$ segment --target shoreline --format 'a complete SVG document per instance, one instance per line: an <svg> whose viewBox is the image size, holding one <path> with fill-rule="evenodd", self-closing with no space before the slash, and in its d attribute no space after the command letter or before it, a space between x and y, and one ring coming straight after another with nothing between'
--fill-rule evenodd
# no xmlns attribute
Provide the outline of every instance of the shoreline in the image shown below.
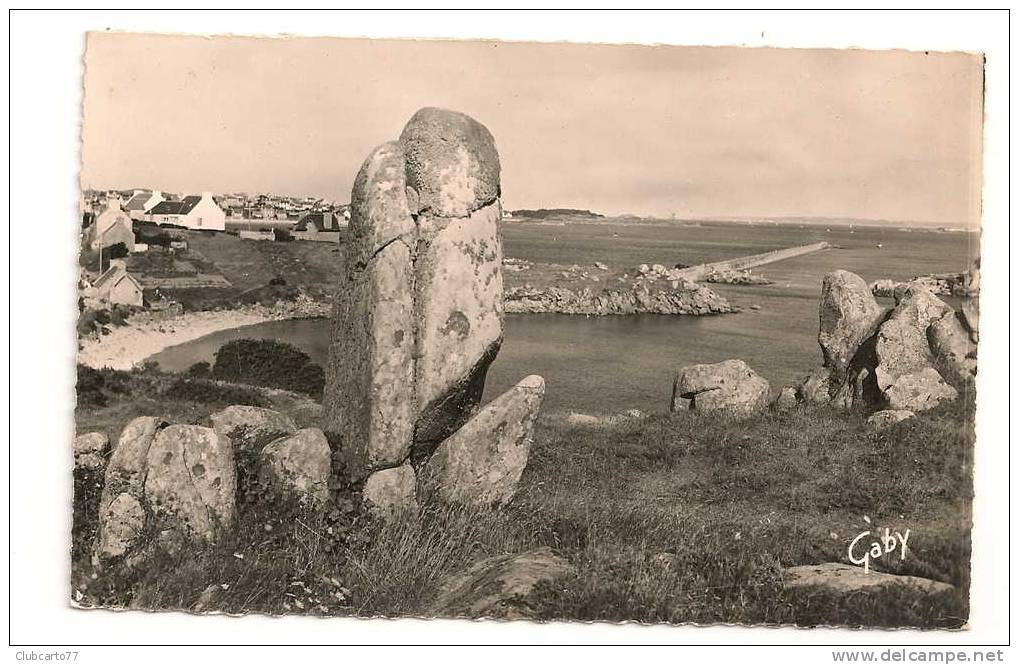
<svg viewBox="0 0 1019 665"><path fill-rule="evenodd" d="M149 358L171 347L191 342L214 333L275 321L328 318L332 307L327 303L304 298L294 302L280 301L271 306L257 304L234 309L192 311L168 317L155 312L143 312L130 317L124 325L109 327L109 334L79 338L76 363L96 369L130 370L139 367ZM659 292L642 293L637 297L630 293L622 294L618 292L595 294L586 289L580 292L556 288L547 290L527 290L532 298L540 292L536 299L522 298L507 298L504 311L509 314L610 315L661 314L677 316L698 316L739 312L722 298L693 298Z"/></svg>
<svg viewBox="0 0 1019 665"><path fill-rule="evenodd" d="M99 369L130 370L140 365L148 358L170 347L190 342L213 333L273 321L307 318L318 318L328 316L330 306L308 299L303 299L293 302L279 302L272 306L255 305L238 309L188 312L167 318L146 312L130 317L124 326L111 327L108 334L97 337L80 338L76 363Z"/></svg>

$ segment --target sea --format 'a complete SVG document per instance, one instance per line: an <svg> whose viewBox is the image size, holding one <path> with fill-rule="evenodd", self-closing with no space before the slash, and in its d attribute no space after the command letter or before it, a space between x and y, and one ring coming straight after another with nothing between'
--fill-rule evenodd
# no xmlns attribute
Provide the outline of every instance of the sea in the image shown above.
<svg viewBox="0 0 1019 665"><path fill-rule="evenodd" d="M635 408L646 412L667 410L674 376L682 366L741 358L769 381L774 391L797 382L822 361L817 339L820 284L825 272L846 268L870 282L879 279L905 280L923 274L957 272L969 269L979 254L979 234L975 232L885 225L804 223L800 224L650 223L604 221L596 223L503 223L504 256L536 262L591 266L598 260L614 269L633 270L638 264L689 265L738 257L824 240L835 248L757 268L754 272L773 280L774 284L750 286L708 285L744 310L740 313L705 317L650 315L593 317L550 314L511 314L506 317L504 343L488 374L484 399L489 401L528 374L539 374L547 380L545 411L607 414ZM165 350L151 357L165 370L181 372L197 361L212 361L215 353L226 341L242 338L274 338L296 345L321 364L327 360L329 321L321 319L272 322L219 332Z"/></svg>

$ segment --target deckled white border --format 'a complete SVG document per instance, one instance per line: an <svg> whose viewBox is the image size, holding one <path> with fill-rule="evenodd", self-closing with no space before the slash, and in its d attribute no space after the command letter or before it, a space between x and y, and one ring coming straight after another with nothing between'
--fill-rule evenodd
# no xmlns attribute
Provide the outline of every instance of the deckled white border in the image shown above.
<svg viewBox="0 0 1019 665"><path fill-rule="evenodd" d="M479 643L795 643L942 644L1004 642L1007 638L1008 541L1006 528L1008 485L1007 375L1008 121L1008 15L974 14L725 12L590 14L562 13L410 13L212 12L162 13L108 11L84 14L16 13L11 17L11 246L11 300L3 315L13 314L11 371L12 531L12 640L17 643ZM108 28L136 31L276 35L280 33L342 36L489 38L516 40L741 45L756 46L893 48L981 51L987 53L983 285L976 483L972 628L965 632L905 632L726 628L698 628L400 620L394 621L196 617L184 615L74 611L68 607L69 451L73 382L74 269L76 247L66 222L77 215L83 32ZM742 652L742 656L766 662L830 662L829 649ZM105 662L175 662L190 655L172 650L137 653L103 649ZM378 658L376 653L312 654L305 658ZM710 648L681 655L695 662L724 655ZM262 649L238 657L275 660L281 653ZM495 652L484 655L487 660L519 660L524 654ZM408 649L395 656L415 660L422 654ZM602 650L588 656L614 658L619 654Z"/></svg>

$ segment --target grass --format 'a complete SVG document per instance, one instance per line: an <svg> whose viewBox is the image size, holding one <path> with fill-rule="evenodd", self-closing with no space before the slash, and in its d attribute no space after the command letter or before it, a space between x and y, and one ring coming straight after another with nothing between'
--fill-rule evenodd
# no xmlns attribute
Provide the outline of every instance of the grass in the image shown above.
<svg viewBox="0 0 1019 665"><path fill-rule="evenodd" d="M551 414L541 418L517 498L501 511L429 504L418 519L386 524L373 523L357 511L358 499L335 478L329 508L317 511L243 496L235 539L208 550L189 550L176 559L161 559L123 579L105 574L91 581L87 561L76 555L74 578L83 603L169 609L369 616L426 615L443 579L488 556L550 546L574 565L578 575L537 589L527 603L536 619L561 620L880 626L960 627L968 617L970 504L972 496L972 400L957 402L878 432L866 424L864 415L804 407L739 421L693 413L665 414L601 429L580 429ZM923 576L954 584L955 591L931 598L904 590L843 596L783 589L779 570L784 566L846 560L847 543L861 531L884 527L912 530L906 561L883 559L873 562L877 570ZM134 396L98 409L82 409L78 421L93 424L140 408ZM88 538L87 514L75 532Z"/></svg>

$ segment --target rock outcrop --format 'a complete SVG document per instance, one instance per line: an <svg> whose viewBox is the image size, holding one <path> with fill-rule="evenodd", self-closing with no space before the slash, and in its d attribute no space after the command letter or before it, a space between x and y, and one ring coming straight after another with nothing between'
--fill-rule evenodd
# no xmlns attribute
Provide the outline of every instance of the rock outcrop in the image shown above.
<svg viewBox="0 0 1019 665"><path fill-rule="evenodd" d="M416 475L410 463L405 463L400 466L381 470L374 473L366 480L362 490L362 499L367 510L375 516L388 519L406 513L415 514L418 508L416 496Z"/></svg>
<svg viewBox="0 0 1019 665"><path fill-rule="evenodd" d="M795 407L798 403L796 388L790 387L784 387L771 405L774 410L779 411L785 411Z"/></svg>
<svg viewBox="0 0 1019 665"><path fill-rule="evenodd" d="M832 382L831 379L831 370L825 367L821 367L814 370L803 379L795 389L797 399L802 402L808 402L820 404L831 402L830 386Z"/></svg>
<svg viewBox="0 0 1019 665"><path fill-rule="evenodd" d="M378 147L366 159L353 185L348 255L335 306L323 408L323 429L339 444L346 471L354 482L363 484L362 498L373 511L394 512L398 500L411 509L412 496L404 488L417 484L416 472L446 440L453 436L477 413L488 367L500 348L503 331L502 246L497 224L501 218L499 158L490 132L467 115L428 107L414 114L397 140Z"/></svg>
<svg viewBox="0 0 1019 665"><path fill-rule="evenodd" d="M958 273L935 274L918 276L907 282L899 282L889 279L883 279L872 282L869 286L874 295L892 298L897 290L909 284L919 285L937 296L976 297L979 292L979 279L980 275L979 262L975 262L969 271Z"/></svg>
<svg viewBox="0 0 1019 665"><path fill-rule="evenodd" d="M895 291L896 306L887 312L877 304L862 279L844 270L827 274L823 280L818 340L824 356L824 366L810 374L797 388L798 400L822 403L830 402L841 408L883 409L921 411L957 397L957 390L945 381L946 376L957 384L971 381L976 371L976 348L966 324L966 313L958 314L923 283L901 284Z"/></svg>
<svg viewBox="0 0 1019 665"><path fill-rule="evenodd" d="M158 547L160 543L188 539L210 544L218 541L234 523L236 472L231 442L212 429L195 425L169 425L154 417L140 417L131 421L124 429L107 467L104 487L99 506L99 531L95 547L95 562L100 565L120 557L144 558L147 548ZM155 534L148 542L142 542L144 532Z"/></svg>
<svg viewBox="0 0 1019 665"><path fill-rule="evenodd" d="M209 418L213 429L222 436L229 438L238 448L249 451L258 452L268 443L280 437L294 433L298 429L296 423L288 416L277 411L258 407L242 405L234 405L212 414Z"/></svg>
<svg viewBox="0 0 1019 665"><path fill-rule="evenodd" d="M953 591L954 587L946 583L914 576L888 574L872 570L866 572L862 567L833 562L814 565L806 565L787 568L783 570L784 586L789 589L818 589L841 594L849 594L868 591L879 592L891 589L904 589L927 594L933 594Z"/></svg>
<svg viewBox="0 0 1019 665"><path fill-rule="evenodd" d="M329 491L328 483L331 463L331 452L327 439L321 430L316 428L306 428L286 437L275 440L264 447L261 453L264 463L281 489L309 503L323 503L328 499Z"/></svg>
<svg viewBox="0 0 1019 665"><path fill-rule="evenodd" d="M540 583L551 584L577 574L574 566L547 547L542 547L528 552L490 557L473 565L464 573L451 576L444 581L437 597L429 609L429 615L447 617L517 619L530 617L533 613L528 603L529 597Z"/></svg>
<svg viewBox="0 0 1019 665"><path fill-rule="evenodd" d="M162 524L181 528L187 536L200 538L209 543L215 543L233 524L235 509L236 474L231 442L212 429L194 425L172 425L158 431L147 454L144 493L146 505L151 514Z"/></svg>
<svg viewBox="0 0 1019 665"><path fill-rule="evenodd" d="M630 422L634 422L644 417L644 413L637 409L631 409L624 412L606 415L596 415L574 412L570 412L564 416L565 423L571 426L596 429L601 428L611 427Z"/></svg>
<svg viewBox="0 0 1019 665"><path fill-rule="evenodd" d="M507 503L513 496L529 455L534 423L544 397L545 383L541 376L531 375L487 405L460 429L440 444L435 452L421 468L420 482L425 492L436 492L447 502L467 503L483 505L497 505Z"/></svg>
<svg viewBox="0 0 1019 665"><path fill-rule="evenodd" d="M851 272L839 270L826 274L823 279L820 308L818 341L823 353L825 367L831 370L831 380L840 383L844 380L851 361L865 339L871 336L884 317L884 309L877 303L864 280Z"/></svg>
<svg viewBox="0 0 1019 665"><path fill-rule="evenodd" d="M766 380L755 372L743 360L731 359L719 363L688 366L679 371L674 382L673 393L673 410L677 410L676 403L678 398L691 400L690 409L703 412L723 411L739 416L746 416L761 410L767 406L770 386Z"/></svg>
<svg viewBox="0 0 1019 665"><path fill-rule="evenodd" d="M105 465L110 445L109 437L104 432L92 432L77 436L74 440L73 445L74 464L76 468L83 468L95 470L101 468Z"/></svg>
<svg viewBox="0 0 1019 665"><path fill-rule="evenodd" d="M931 351L940 364L954 375L957 379L963 380L976 374L976 346L963 322L963 316L950 311L930 325L927 330L927 337Z"/></svg>
<svg viewBox="0 0 1019 665"><path fill-rule="evenodd" d="M884 390L884 395L888 408L897 410L924 411L935 407L945 401L953 401L958 395L957 390L944 381L938 371L931 367L927 367L901 376Z"/></svg>
<svg viewBox="0 0 1019 665"><path fill-rule="evenodd" d="M867 418L868 423L880 430L913 417L915 414L911 411L903 409L897 410L889 409L876 412Z"/></svg>
<svg viewBox="0 0 1019 665"><path fill-rule="evenodd" d="M731 313L739 311L724 298L708 288L685 281L670 289L650 288L644 284L635 284L629 289L608 289L596 291L586 287L578 290L557 286L543 288L526 286L509 289L506 294L506 311L512 313L551 313L598 316L626 315L643 313L698 316Z"/></svg>
<svg viewBox="0 0 1019 665"><path fill-rule="evenodd" d="M124 428L112 453L106 469L104 486L99 505L99 526L95 549L95 559L97 563L115 557L123 556L137 544L145 524L145 512L142 506L148 453L156 433L167 424L154 417L140 417L132 420Z"/></svg>

